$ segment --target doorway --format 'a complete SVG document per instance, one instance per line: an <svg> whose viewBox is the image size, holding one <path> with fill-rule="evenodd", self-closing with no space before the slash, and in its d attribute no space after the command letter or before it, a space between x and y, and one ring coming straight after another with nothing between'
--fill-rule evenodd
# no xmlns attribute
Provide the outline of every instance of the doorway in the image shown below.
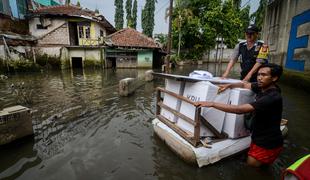
<svg viewBox="0 0 310 180"><path fill-rule="evenodd" d="M83 64L82 57L73 57L71 58L72 68L75 69L82 69L83 68Z"/></svg>
<svg viewBox="0 0 310 180"><path fill-rule="evenodd" d="M74 46L79 45L78 35L77 28L77 23L75 22L69 22L69 31L70 41L70 45Z"/></svg>

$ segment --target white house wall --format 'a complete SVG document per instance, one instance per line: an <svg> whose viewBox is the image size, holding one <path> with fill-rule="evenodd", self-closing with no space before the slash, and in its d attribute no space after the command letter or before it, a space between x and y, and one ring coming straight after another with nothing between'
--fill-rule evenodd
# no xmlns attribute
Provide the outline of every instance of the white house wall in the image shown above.
<svg viewBox="0 0 310 180"><path fill-rule="evenodd" d="M42 36L47 34L63 24L66 23L66 20L62 19L53 19L47 18L51 20L51 24L49 25L47 29L37 29L37 24L41 24L40 19L38 18L33 18L29 20L29 30L31 35L37 38L43 37Z"/></svg>

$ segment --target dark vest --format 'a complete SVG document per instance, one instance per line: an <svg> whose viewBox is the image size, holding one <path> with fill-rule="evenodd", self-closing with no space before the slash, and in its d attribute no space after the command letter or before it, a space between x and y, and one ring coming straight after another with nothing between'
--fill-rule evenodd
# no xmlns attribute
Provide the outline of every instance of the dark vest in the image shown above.
<svg viewBox="0 0 310 180"><path fill-rule="evenodd" d="M263 44L262 42L256 42L252 48L251 49L247 49L247 43L245 42L241 42L239 45L239 56L241 53L241 64L240 62L241 68L241 79L243 79L245 77L255 64L256 62L256 58L258 54L260 49ZM257 80L257 72L253 74L250 80L250 82L256 82Z"/></svg>

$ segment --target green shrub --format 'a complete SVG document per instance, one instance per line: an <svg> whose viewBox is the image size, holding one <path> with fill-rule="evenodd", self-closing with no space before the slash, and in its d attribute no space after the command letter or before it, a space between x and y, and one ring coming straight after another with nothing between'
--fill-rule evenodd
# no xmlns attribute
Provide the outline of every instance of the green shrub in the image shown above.
<svg viewBox="0 0 310 180"><path fill-rule="evenodd" d="M26 60L16 60L12 61L9 61L9 69L10 71L21 72L37 72L41 70L40 66L30 61Z"/></svg>
<svg viewBox="0 0 310 180"><path fill-rule="evenodd" d="M56 56L50 56L46 54L42 54L44 55L37 55L36 58L36 63L41 66L49 69L51 68L52 69L60 69L61 63L60 58L59 58Z"/></svg>

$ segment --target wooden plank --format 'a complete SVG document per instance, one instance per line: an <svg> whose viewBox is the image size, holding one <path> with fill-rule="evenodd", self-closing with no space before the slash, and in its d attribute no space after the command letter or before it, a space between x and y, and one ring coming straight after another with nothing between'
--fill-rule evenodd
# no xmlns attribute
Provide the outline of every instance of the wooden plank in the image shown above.
<svg viewBox="0 0 310 180"><path fill-rule="evenodd" d="M201 115L200 116L201 112L201 107L196 107L195 112L195 121L196 125L194 127L194 139L196 143L197 144L200 140L200 125L201 127L200 123Z"/></svg>
<svg viewBox="0 0 310 180"><path fill-rule="evenodd" d="M155 88L160 91L168 94L184 101L188 103L193 105L194 106L196 105L193 103L196 103L192 101L183 96L180 95L172 92L160 87Z"/></svg>
<svg viewBox="0 0 310 180"><path fill-rule="evenodd" d="M160 114L160 106L158 104L161 100L161 96L160 98L161 92L158 90L156 90L156 116Z"/></svg>
<svg viewBox="0 0 310 180"><path fill-rule="evenodd" d="M193 136L194 135L188 132L186 132L167 119L161 115L158 115L157 118L162 122L167 125L167 126L173 130L187 141L192 145L195 147L199 144L194 140Z"/></svg>
<svg viewBox="0 0 310 180"><path fill-rule="evenodd" d="M164 104L162 103L164 102L160 102L156 104L158 105L162 108L166 109L175 115L181 118L187 122L193 125L194 126L196 126L196 124L194 120L188 117L173 109Z"/></svg>
<svg viewBox="0 0 310 180"><path fill-rule="evenodd" d="M221 138L226 138L228 137L227 134L222 134L215 129L204 117L200 115L201 122L213 133L216 137Z"/></svg>

